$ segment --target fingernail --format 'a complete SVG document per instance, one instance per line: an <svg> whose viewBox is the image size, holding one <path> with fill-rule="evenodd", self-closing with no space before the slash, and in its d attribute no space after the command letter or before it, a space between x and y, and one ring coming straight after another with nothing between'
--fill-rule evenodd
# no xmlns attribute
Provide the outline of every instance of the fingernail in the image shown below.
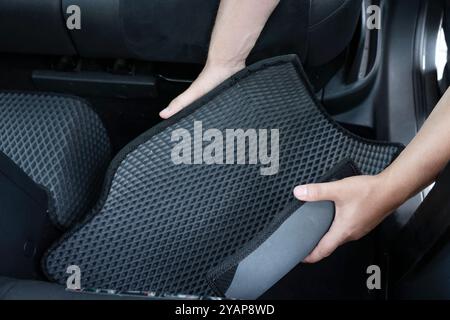
<svg viewBox="0 0 450 320"><path fill-rule="evenodd" d="M159 115L161 118L165 118L169 117L169 113L170 109L168 108L166 108L162 110L159 114Z"/></svg>
<svg viewBox="0 0 450 320"><path fill-rule="evenodd" d="M311 262L311 257L310 256L306 257L303 261L303 263L310 264Z"/></svg>
<svg viewBox="0 0 450 320"><path fill-rule="evenodd" d="M294 188L294 195L298 198L303 198L307 196L308 192L307 187L305 186L298 186Z"/></svg>

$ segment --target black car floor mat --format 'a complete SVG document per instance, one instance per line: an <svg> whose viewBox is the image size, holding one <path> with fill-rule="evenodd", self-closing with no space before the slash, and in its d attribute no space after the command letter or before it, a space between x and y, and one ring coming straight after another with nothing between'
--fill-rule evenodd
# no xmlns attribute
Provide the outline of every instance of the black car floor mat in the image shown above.
<svg viewBox="0 0 450 320"><path fill-rule="evenodd" d="M62 228L67 228L77 219L89 209L96 199L96 194L100 189L103 175L110 160L110 143L106 130L97 114L90 108L88 103L80 98L50 93L0 92L0 151L6 155L37 183L47 189L51 200L50 213L50 218L55 225Z"/></svg>
<svg viewBox="0 0 450 320"><path fill-rule="evenodd" d="M331 119L316 100L300 64L296 56L284 56L262 61L243 70L172 118L149 130L121 151L110 166L101 199L97 206L84 222L67 234L50 249L43 261L44 269L50 279L64 284L67 279L66 268L70 265L80 266L82 287L207 295L212 293L206 277L208 272L246 243L292 200L292 189L299 184L315 182L343 158L351 158L364 174L376 174L388 165L402 149L401 145L368 141L346 131ZM194 128L200 121L204 131L215 128L215 133L233 129L269 129L268 140L277 135L270 130L277 129L279 133L279 153L271 143L266 149L279 157L279 167L268 174L261 174L266 166L257 161L253 165L231 164L202 164L202 148L209 144L203 140L185 160L197 160L198 164L175 164L171 155L178 141L172 141L173 132L194 134ZM234 148L230 157L224 143L222 157L233 160L238 150ZM243 158L250 162L252 143L250 142ZM258 141L264 140L260 133Z"/></svg>

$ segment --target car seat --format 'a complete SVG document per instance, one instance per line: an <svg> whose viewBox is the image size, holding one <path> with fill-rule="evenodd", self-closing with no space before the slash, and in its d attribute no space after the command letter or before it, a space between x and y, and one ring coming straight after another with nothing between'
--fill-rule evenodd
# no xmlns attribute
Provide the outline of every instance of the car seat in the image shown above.
<svg viewBox="0 0 450 320"><path fill-rule="evenodd" d="M63 55L78 55L89 58L125 58L142 60L193 63L203 63L206 57L211 30L214 23L219 1L184 0L103 0L99 1L81 0L45 0L38 3L28 0L0 1L0 19L5 32L0 33L0 52ZM346 48L354 33L360 16L362 5L362 0L282 0L269 21L251 57L252 61L277 55L294 53L300 56L303 62L311 66L323 65L337 56ZM67 30L64 17L67 8L72 5L78 5L82 11L82 30ZM22 19L16 19L19 14Z"/></svg>

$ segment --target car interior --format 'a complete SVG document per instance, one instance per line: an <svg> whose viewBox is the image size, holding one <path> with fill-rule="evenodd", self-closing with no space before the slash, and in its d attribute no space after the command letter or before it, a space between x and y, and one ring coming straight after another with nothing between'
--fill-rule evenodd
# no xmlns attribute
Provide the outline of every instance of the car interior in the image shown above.
<svg viewBox="0 0 450 320"><path fill-rule="evenodd" d="M345 245L323 263L297 266L298 261L282 272L273 268L244 270L261 263L258 251L265 249L257 234L271 228L272 237L289 233L285 224L270 225L273 217L287 205L296 174L306 181L331 180L358 174L374 174L385 168L413 138L445 90L444 68L448 57L443 31L444 1L428 0L283 0L270 18L247 62L248 68L190 106L192 110L165 122L157 114L193 82L205 63L211 31L220 1L142 0L0 0L0 197L3 209L0 213L0 299L215 299L220 298L267 299L359 299L363 300L450 299L450 240L445 215L448 205L449 170L445 169L433 186L412 197L365 239ZM247 169L187 169L183 171L165 161L170 138L163 136L168 128L177 128L198 118L212 128L239 124L245 127L263 127L278 122L292 153L290 167L271 180L255 179ZM366 288L367 266L376 264L384 270L380 291ZM80 265L82 289L66 289L69 265ZM66 24L74 4L81 9L81 28L69 29ZM232 193L235 206L222 207L226 197L215 197L219 191L228 192L232 184L241 195ZM380 8L380 28L367 28L372 5ZM297 247L292 248L279 236L287 260L302 251ZM278 110L294 110L289 120L270 108L285 95ZM305 205L282 212L304 212L326 210ZM256 185L269 202L253 194L248 185ZM229 216L211 218L216 206ZM433 224L428 219L430 211L442 218ZM425 236L417 225L430 225ZM177 197L175 189L182 188L184 195ZM266 258L279 253L264 251ZM271 273L277 280L266 283ZM249 110L240 112L240 103ZM316 139L302 140L308 134Z"/></svg>

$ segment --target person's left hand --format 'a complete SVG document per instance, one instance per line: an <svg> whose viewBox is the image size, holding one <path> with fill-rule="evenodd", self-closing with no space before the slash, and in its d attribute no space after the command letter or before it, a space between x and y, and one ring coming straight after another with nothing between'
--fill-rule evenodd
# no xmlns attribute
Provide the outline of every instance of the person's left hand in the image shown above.
<svg viewBox="0 0 450 320"><path fill-rule="evenodd" d="M337 247L347 242L360 239L371 231L402 202L396 196L395 192L390 193L390 189L382 175L376 176L359 176L347 178L339 181L327 183L299 186L294 189L294 194L296 198L302 201L323 201L325 200L334 201L335 205L335 217L332 225L328 231L310 255L306 258L304 262L309 263L315 263L332 254Z"/></svg>

